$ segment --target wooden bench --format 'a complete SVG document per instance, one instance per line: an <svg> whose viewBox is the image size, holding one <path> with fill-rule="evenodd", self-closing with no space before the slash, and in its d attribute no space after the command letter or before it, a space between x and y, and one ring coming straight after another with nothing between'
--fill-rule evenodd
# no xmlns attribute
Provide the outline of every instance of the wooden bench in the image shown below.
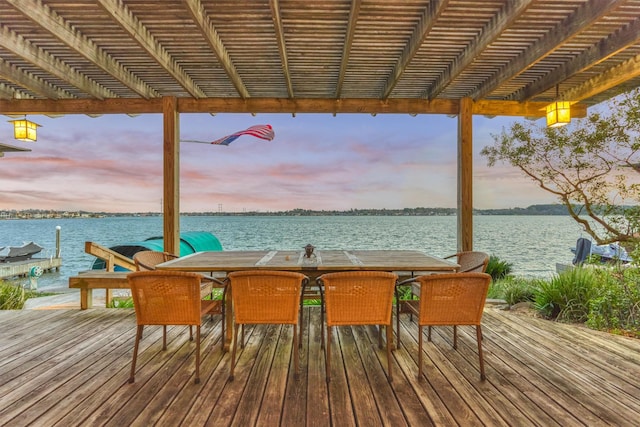
<svg viewBox="0 0 640 427"><path fill-rule="evenodd" d="M121 272L97 271L84 272L69 278L69 288L75 288L80 289L80 308L84 310L92 307L93 299L93 289L106 289L106 294L105 303L107 307L111 299L111 290L116 289L129 289L127 275L131 272Z"/></svg>

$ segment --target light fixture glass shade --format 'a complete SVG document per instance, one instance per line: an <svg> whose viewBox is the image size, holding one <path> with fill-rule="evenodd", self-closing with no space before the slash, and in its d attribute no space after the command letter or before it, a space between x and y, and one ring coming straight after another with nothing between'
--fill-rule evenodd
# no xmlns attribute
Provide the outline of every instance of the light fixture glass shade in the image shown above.
<svg viewBox="0 0 640 427"><path fill-rule="evenodd" d="M566 125L570 122L571 118L570 109L570 101L557 101L550 104L546 107L546 113L547 127L558 127Z"/></svg>
<svg viewBox="0 0 640 427"><path fill-rule="evenodd" d="M14 137L16 140L27 141L37 141L37 129L40 125L24 118L10 121L14 126Z"/></svg>

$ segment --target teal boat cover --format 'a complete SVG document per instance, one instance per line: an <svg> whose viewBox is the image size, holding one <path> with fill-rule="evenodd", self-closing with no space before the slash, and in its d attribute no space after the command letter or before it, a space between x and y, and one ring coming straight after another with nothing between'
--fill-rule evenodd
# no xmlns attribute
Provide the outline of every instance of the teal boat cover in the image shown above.
<svg viewBox="0 0 640 427"><path fill-rule="evenodd" d="M199 231L191 231L189 232L184 232L180 234L180 256L183 256L202 251L223 251L222 245L216 236L209 232ZM157 237L152 237L142 241L113 246L109 248L114 251L130 258L137 252L147 250L164 251L164 241L162 236ZM104 260L97 258L93 264L92 269L105 269L105 264Z"/></svg>

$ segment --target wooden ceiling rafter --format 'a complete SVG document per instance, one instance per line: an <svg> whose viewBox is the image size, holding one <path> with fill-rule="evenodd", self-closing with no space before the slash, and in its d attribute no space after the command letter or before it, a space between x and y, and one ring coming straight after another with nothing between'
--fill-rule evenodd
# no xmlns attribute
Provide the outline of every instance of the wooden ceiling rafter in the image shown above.
<svg viewBox="0 0 640 427"><path fill-rule="evenodd" d="M492 43L526 11L532 3L533 0L513 0L505 4L503 8L499 11L474 39L472 43L467 46L460 56L458 56L440 76L433 85L422 94L422 97L428 99L434 99L455 79Z"/></svg>
<svg viewBox="0 0 640 427"><path fill-rule="evenodd" d="M337 83L335 93L335 98L341 98L344 81L349 63L350 52L352 47L359 13L361 5L361 0L353 0L351 4L343 45L343 49Z"/></svg>
<svg viewBox="0 0 640 427"><path fill-rule="evenodd" d="M411 61L414 57L433 28L438 18L444 11L450 0L437 0L431 2L424 11L408 42L406 43L403 51L391 74L389 76L382 92L382 99L386 99L389 97Z"/></svg>
<svg viewBox="0 0 640 427"><path fill-rule="evenodd" d="M597 20L607 13L624 4L627 0L590 0L578 7L574 13L565 18L536 42L532 44L516 58L510 61L496 73L468 96L475 100L484 98L491 93L499 86L521 74L555 51L558 47L589 27Z"/></svg>
<svg viewBox="0 0 640 427"><path fill-rule="evenodd" d="M563 94L563 98L572 101L579 101L590 97L603 91L614 87L631 78L640 77L640 55L637 55L616 66L609 69L603 73L597 75L581 85L577 87L568 90Z"/></svg>
<svg viewBox="0 0 640 427"><path fill-rule="evenodd" d="M249 92L242 80L226 48L203 6L200 0L183 0L194 20L197 24L204 37L209 44L237 91L242 98L250 98Z"/></svg>
<svg viewBox="0 0 640 427"><path fill-rule="evenodd" d="M4 78L19 86L24 88L37 95L53 99L58 99L73 98L73 96L67 92L61 89L55 88L40 79L21 70L0 58L0 75L4 76Z"/></svg>
<svg viewBox="0 0 640 427"><path fill-rule="evenodd" d="M142 48L192 96L196 98L205 98L207 95L201 90L187 73L176 62L161 44L159 44L151 33L128 8L121 0L96 0L100 5Z"/></svg>
<svg viewBox="0 0 640 427"><path fill-rule="evenodd" d="M605 39L587 49L567 63L561 64L557 69L538 80L514 93L510 99L521 101L526 101L531 99L538 94L546 91L554 87L575 74L586 70L604 61L622 51L640 42L640 17L629 25ZM564 99L578 101L585 98L578 99L568 98L566 93Z"/></svg>
<svg viewBox="0 0 640 427"><path fill-rule="evenodd" d="M68 82L72 85L98 99L112 98L117 97L113 92L72 68L44 50L33 45L20 35L10 30L6 27L2 26L0 32L0 45L20 57L49 73L63 80Z"/></svg>
<svg viewBox="0 0 640 427"><path fill-rule="evenodd" d="M284 31L280 9L279 0L270 0L270 5L272 14L279 53L282 66L282 70L286 84L289 98L293 98L295 95L292 82L288 59L286 44L284 35Z"/></svg>
<svg viewBox="0 0 640 427"><path fill-rule="evenodd" d="M27 17L78 53L109 74L136 93L145 98L150 98L159 96L158 92L153 89L126 69L78 31L73 28L62 18L39 0L5 0Z"/></svg>

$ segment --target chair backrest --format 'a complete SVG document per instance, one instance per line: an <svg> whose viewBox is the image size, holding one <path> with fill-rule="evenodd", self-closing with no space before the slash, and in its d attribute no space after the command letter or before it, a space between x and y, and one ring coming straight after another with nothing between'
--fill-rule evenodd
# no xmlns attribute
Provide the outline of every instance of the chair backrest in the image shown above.
<svg viewBox="0 0 640 427"><path fill-rule="evenodd" d="M171 254L167 252L155 251L150 250L148 251L141 251L134 254L133 258L136 265L138 271L150 271L155 270L156 265L168 261L172 259L179 258L175 255Z"/></svg>
<svg viewBox="0 0 640 427"><path fill-rule="evenodd" d="M349 325L382 324L390 324L394 292L398 276L392 273L380 271L355 271L323 274L319 279L323 285L326 311L327 326Z"/></svg>
<svg viewBox="0 0 640 427"><path fill-rule="evenodd" d="M232 297L235 322L241 324L251 323L256 324L294 324L298 323L299 308L303 282L308 279L305 275L295 272L260 270L249 270L229 273L228 278Z"/></svg>
<svg viewBox="0 0 640 427"><path fill-rule="evenodd" d="M468 251L466 252L459 252L457 255L457 263L461 266L458 272L485 272L489 261L489 255L483 252L475 251Z"/></svg>
<svg viewBox="0 0 640 427"><path fill-rule="evenodd" d="M127 276L131 291L138 325L201 325L201 309L200 282L201 278L199 274L173 271L142 271L131 273Z"/></svg>
<svg viewBox="0 0 640 427"><path fill-rule="evenodd" d="M420 296L419 325L479 325L481 320L491 278L487 273L475 273L457 273L419 276L415 279L420 285Z"/></svg>

